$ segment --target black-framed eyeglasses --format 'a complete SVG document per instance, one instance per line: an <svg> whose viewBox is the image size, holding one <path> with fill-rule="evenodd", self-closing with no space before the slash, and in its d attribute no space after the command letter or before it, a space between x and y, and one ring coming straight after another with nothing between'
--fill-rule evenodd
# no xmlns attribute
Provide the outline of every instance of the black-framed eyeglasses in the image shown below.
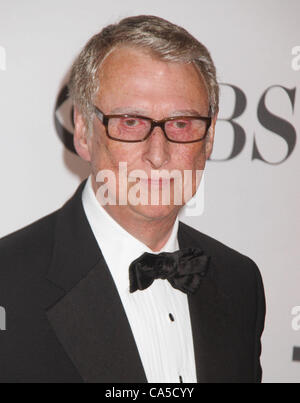
<svg viewBox="0 0 300 403"><path fill-rule="evenodd" d="M148 117L138 115L122 114L105 115L98 107L94 106L96 115L105 127L107 136L112 140L130 143L142 142L149 138L155 127L160 127L168 141L175 143L184 143L184 144L202 141L206 136L211 125L212 117L194 116L180 116L172 117L157 121Z"/></svg>

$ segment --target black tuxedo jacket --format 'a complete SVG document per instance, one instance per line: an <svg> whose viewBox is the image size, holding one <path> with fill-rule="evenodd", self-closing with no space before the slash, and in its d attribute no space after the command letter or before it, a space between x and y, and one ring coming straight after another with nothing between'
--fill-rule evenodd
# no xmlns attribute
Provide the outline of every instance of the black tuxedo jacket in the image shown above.
<svg viewBox="0 0 300 403"><path fill-rule="evenodd" d="M59 210L0 240L0 305L6 310L6 330L0 330L0 382L64 382L68 383L99 382L143 383L147 380L127 318L109 270L93 235L85 215L81 200L84 181L73 197ZM178 236L180 248L198 247L211 257L209 270L196 293L188 298L192 328L198 382L259 382L261 378L260 356L261 350L260 339L264 324L265 310L264 292L259 270L253 261L215 240L181 223Z"/></svg>

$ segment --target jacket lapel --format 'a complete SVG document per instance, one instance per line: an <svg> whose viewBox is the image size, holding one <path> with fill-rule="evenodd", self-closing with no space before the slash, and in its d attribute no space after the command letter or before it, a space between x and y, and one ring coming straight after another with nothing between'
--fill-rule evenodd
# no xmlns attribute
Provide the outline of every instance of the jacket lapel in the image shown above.
<svg viewBox="0 0 300 403"><path fill-rule="evenodd" d="M81 200L81 195L85 182L83 182L73 197L57 214L53 259L48 275L49 286L52 298L47 295L47 317L56 335L84 382L146 382L146 378L133 335L117 290L103 256L94 237L84 212Z"/></svg>
<svg viewBox="0 0 300 403"><path fill-rule="evenodd" d="M210 258L208 271L196 293L187 297L188 299L194 346L194 350L196 366L197 380L199 383L208 382L215 382L222 374L226 373L226 368L222 368L222 365L230 362L230 356L226 347L232 344L228 331L228 319L229 299L218 290L215 272L216 268L214 260ZM193 235L184 224L180 223L178 238L180 249L190 247L197 247L201 246L201 240ZM221 340L219 335L222 335Z"/></svg>

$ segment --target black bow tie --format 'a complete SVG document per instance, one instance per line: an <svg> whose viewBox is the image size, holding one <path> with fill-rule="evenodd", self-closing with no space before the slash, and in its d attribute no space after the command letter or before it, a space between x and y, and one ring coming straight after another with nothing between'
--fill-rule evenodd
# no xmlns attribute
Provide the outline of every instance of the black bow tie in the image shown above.
<svg viewBox="0 0 300 403"><path fill-rule="evenodd" d="M209 257L203 254L202 250L195 248L188 248L171 253L165 252L157 254L145 253L131 263L129 269L130 291L132 293L139 289L140 290L148 288L156 278L167 279L173 287L185 293L190 294L194 293L200 284L201 280L207 273L209 262Z"/></svg>

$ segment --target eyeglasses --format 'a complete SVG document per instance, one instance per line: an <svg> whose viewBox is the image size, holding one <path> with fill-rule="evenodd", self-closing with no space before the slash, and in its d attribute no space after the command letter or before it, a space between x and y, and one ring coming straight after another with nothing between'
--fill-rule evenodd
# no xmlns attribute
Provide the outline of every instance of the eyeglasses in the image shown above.
<svg viewBox="0 0 300 403"><path fill-rule="evenodd" d="M98 107L94 106L96 115L105 127L107 136L113 140L130 143L142 142L149 138L155 127L160 127L168 141L175 143L192 143L202 141L206 136L211 125L212 117L192 116L180 116L172 117L157 121L147 117L136 115L123 114L105 115Z"/></svg>

